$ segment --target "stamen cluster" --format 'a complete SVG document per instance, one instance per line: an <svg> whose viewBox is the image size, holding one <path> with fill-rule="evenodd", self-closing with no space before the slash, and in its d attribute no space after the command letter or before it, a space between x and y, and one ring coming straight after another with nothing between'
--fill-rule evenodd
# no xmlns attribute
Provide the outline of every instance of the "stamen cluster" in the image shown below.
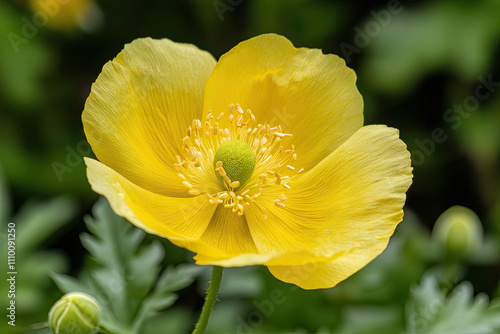
<svg viewBox="0 0 500 334"><path fill-rule="evenodd" d="M239 104L230 104L227 116L222 111L216 118L209 112L204 123L196 118L188 128L187 135L183 138L182 151L182 156L177 156L177 162L173 165L179 172L179 177L190 195L197 196L205 193L210 203L223 205L239 215L244 215L244 208L248 206L264 193L275 196L274 204L280 208L286 208L285 203L287 199L286 192L291 189L293 178L298 174L302 173L304 169L297 169L291 164L297 160L294 144L286 150L281 143L293 135L284 133L280 125L274 127L267 124L256 124L256 118L249 108L245 113ZM229 140L240 140L246 142L254 151L256 155L256 167L250 179L242 186L239 181L230 179L224 169L223 161L217 161L214 168L214 158L219 146ZM227 127L219 126L223 117L227 117ZM223 185L218 182L216 172L224 180Z"/></svg>

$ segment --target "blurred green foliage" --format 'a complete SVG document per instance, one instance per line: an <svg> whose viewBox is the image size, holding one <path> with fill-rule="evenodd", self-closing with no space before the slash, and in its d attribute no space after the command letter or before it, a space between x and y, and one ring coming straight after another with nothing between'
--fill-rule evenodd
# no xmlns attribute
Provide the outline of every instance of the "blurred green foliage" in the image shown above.
<svg viewBox="0 0 500 334"><path fill-rule="evenodd" d="M92 235L85 233L81 235L81 240L95 264L88 264L88 269L83 271L79 280L64 275L54 274L53 278L60 289L66 293L75 291L82 292L94 297L101 304L103 317L100 326L109 332L114 333L126 334L145 333L143 329L146 321L155 316L162 310L172 305L178 297L174 292L191 284L198 273L207 268L194 265L181 265L175 268L169 267L162 271L160 265L165 253L164 249L158 239L147 245L142 244L146 233L130 224L124 219L115 215L105 200L101 199L94 207L94 218L87 217L86 222L88 228ZM158 333L166 324L157 325L150 333Z"/></svg>
<svg viewBox="0 0 500 334"><path fill-rule="evenodd" d="M69 270L69 260L66 254L60 250L43 248L49 242L64 236L61 230L69 228L68 224L73 220L79 211L75 200L65 197L61 197L50 200L40 201L29 201L20 207L19 211L13 217L9 214L10 208L8 204L11 200L5 185L5 180L0 169L0 192L2 201L0 203L0 213L2 252L1 256L2 260L0 267L5 278L0 281L0 290L2 294L1 305L3 310L7 309L9 301L7 297L9 289L7 278L10 271L7 265L7 223L15 223L15 238L16 242L15 257L15 270L18 274L15 283L15 295L18 332L22 333L29 325L45 321L47 317L47 306L50 301L55 300L60 296L50 277L51 272L56 271L62 272ZM7 321L1 321L0 326L0 332L9 333L13 328L7 324Z"/></svg>
<svg viewBox="0 0 500 334"><path fill-rule="evenodd" d="M365 100L365 124L381 123L398 128L413 157L415 178L408 194L405 217L386 251L368 266L332 290L304 291L274 279L264 267L227 268L208 333L490 333L497 329L500 268L500 78L500 2L493 0L380 1L274 0L193 0L151 1L119 0L97 1L87 21L71 30L52 30L50 25L38 24L26 0L0 2L0 210L2 258L6 255L6 223L16 222L18 279L17 290L17 332L26 333L31 325L45 322L50 306L66 291L81 289L110 304L102 326L123 333L157 333L159 328L172 333L189 333L199 311L210 272L180 265L193 255L153 236L147 236L111 213L104 202L97 203L92 218L83 219L97 199L87 183L82 156L93 156L84 136L80 116L86 98L103 65L133 39L148 36L195 44L218 57L244 39L266 32L282 33L297 46L320 48L343 57L358 75L358 86ZM430 235L434 223L444 211L457 204L471 209L478 215L485 235L474 256L459 259L448 256ZM13 329L4 321L0 323L0 333L10 333ZM0 284L2 296L6 295L7 283L3 279ZM25 40L14 46L12 33ZM120 290L106 286L119 281ZM27 23L35 27L27 37ZM160 316L156 313L176 303ZM91 21L100 22L89 29Z"/></svg>

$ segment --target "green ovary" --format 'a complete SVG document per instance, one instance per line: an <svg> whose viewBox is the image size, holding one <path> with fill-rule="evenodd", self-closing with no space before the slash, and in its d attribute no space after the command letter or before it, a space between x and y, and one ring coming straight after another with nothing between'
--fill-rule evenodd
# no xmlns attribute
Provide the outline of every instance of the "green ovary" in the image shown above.
<svg viewBox="0 0 500 334"><path fill-rule="evenodd" d="M239 140L229 140L220 145L216 152L213 162L214 171L221 184L224 185L223 177L221 176L219 172L215 171L218 160L222 162L222 166L228 178L233 182L238 181L240 184L239 188L251 177L256 165L256 156L254 151L246 142Z"/></svg>

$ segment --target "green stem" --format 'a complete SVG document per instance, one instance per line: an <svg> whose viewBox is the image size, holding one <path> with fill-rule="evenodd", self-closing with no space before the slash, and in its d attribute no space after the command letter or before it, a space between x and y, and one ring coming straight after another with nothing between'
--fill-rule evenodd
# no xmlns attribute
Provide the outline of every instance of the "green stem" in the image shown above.
<svg viewBox="0 0 500 334"><path fill-rule="evenodd" d="M194 330L191 334L201 334L205 333L209 318L215 303L222 277L223 271L223 267L214 266L212 272L211 280L210 284L204 304L199 318Z"/></svg>

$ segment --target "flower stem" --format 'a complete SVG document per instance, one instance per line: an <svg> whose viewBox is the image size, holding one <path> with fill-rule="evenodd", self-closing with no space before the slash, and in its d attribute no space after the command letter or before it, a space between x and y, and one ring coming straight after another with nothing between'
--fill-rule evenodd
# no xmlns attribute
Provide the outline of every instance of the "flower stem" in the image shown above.
<svg viewBox="0 0 500 334"><path fill-rule="evenodd" d="M204 304L199 318L194 330L191 334L201 334L205 333L209 318L215 303L222 277L223 271L223 267L214 266L212 272L211 280L210 284Z"/></svg>

